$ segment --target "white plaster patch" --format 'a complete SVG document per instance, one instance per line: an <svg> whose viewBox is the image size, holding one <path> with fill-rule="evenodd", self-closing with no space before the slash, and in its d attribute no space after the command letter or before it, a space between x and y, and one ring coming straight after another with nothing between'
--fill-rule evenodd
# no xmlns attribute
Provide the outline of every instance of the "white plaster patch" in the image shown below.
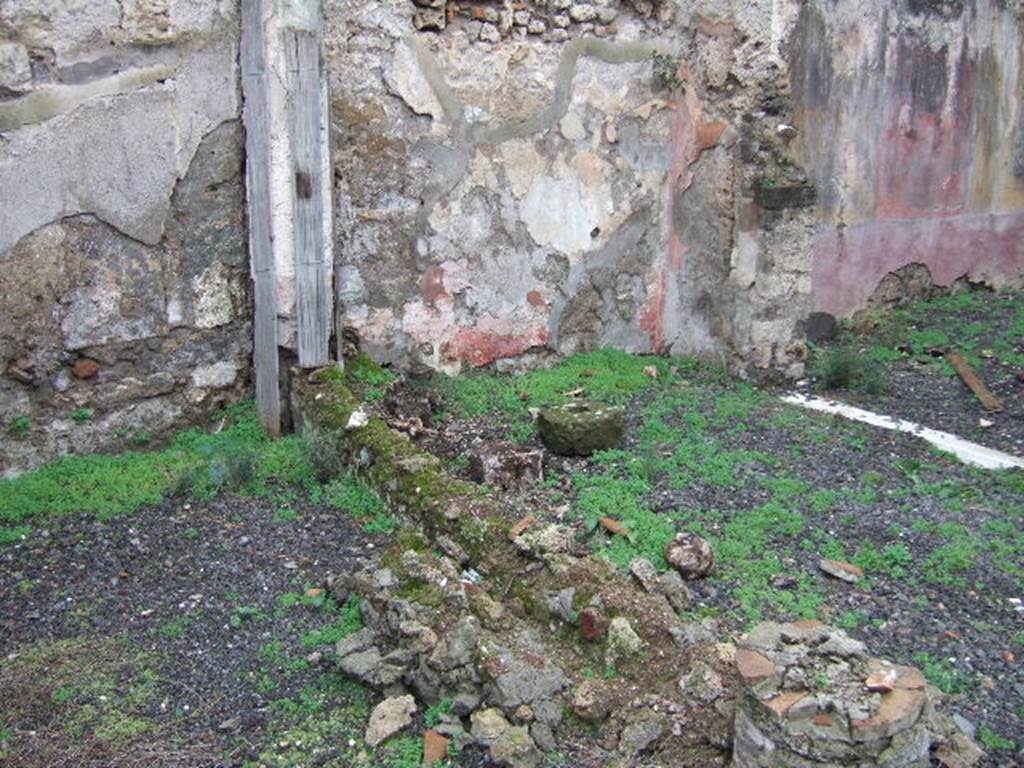
<svg viewBox="0 0 1024 768"><path fill-rule="evenodd" d="M29 47L40 48L51 48L56 52L58 63L63 63L66 56L95 45L121 23L121 8L118 0L15 0L0 3L0 24L16 30L20 39Z"/></svg>
<svg viewBox="0 0 1024 768"><path fill-rule="evenodd" d="M579 110L585 104L609 115L620 115L625 114L638 107L650 90L645 87L637 87L637 83L649 83L651 78L651 61L624 63L610 63L592 58L580 58L576 75L572 102Z"/></svg>
<svg viewBox="0 0 1024 768"><path fill-rule="evenodd" d="M575 111L570 111L564 116L560 122L560 130L564 138L570 141L582 140L587 137L587 132L579 115Z"/></svg>
<svg viewBox="0 0 1024 768"><path fill-rule="evenodd" d="M191 374L192 385L197 388L224 388L232 385L238 377L238 365L231 361L220 361L209 365L197 367Z"/></svg>
<svg viewBox="0 0 1024 768"><path fill-rule="evenodd" d="M428 115L435 120L443 120L444 114L442 106L429 82L423 73L414 53L408 44L403 41L396 45L391 65L385 77L385 81L390 91L401 98L416 114Z"/></svg>
<svg viewBox="0 0 1024 768"><path fill-rule="evenodd" d="M192 279L193 303L193 324L199 328L213 328L230 323L234 315L233 299L230 280L223 265L216 263Z"/></svg>
<svg viewBox="0 0 1024 768"><path fill-rule="evenodd" d="M27 49L22 44L11 42L0 42L0 86L15 87L23 84L31 79L31 69Z"/></svg>
<svg viewBox="0 0 1024 768"><path fill-rule="evenodd" d="M358 268L352 265L344 265L339 268L337 288L338 298L344 306L352 306L362 304L366 301L366 288L365 283Z"/></svg>
<svg viewBox="0 0 1024 768"><path fill-rule="evenodd" d="M532 141L522 140L511 140L501 144L499 149L506 176L516 198L521 199L526 195L530 188L531 182L545 170L546 160L538 153Z"/></svg>
<svg viewBox="0 0 1024 768"><path fill-rule="evenodd" d="M549 246L567 255L577 256L593 248L597 242L594 231L598 229L598 234L607 229L614 209L611 188L607 180L607 164L594 152L584 152L577 155L567 165L560 160L556 162L550 175L538 175L533 179L523 204L522 215L531 236L538 245Z"/></svg>
<svg viewBox="0 0 1024 768"><path fill-rule="evenodd" d="M898 431L917 436L939 449L953 454L965 463L988 469L1024 468L1024 459L968 441L953 434L924 427L919 424L875 413L838 402L799 394L793 394L781 398L786 402L816 411L836 415L884 429Z"/></svg>

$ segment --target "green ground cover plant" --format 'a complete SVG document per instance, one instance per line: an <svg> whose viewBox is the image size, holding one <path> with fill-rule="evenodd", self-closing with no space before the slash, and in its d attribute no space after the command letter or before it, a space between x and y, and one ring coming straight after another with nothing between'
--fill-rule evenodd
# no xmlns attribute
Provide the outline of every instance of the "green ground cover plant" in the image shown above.
<svg viewBox="0 0 1024 768"><path fill-rule="evenodd" d="M36 518L82 511L104 519L131 512L146 504L155 504L178 492L190 492L203 499L227 491L266 496L277 485L311 488L316 482L305 441L296 435L272 441L266 437L250 402L225 409L215 420L224 427L215 432L196 427L178 434L167 448L157 451L132 451L116 455L96 454L63 457L14 479L0 479L0 540L11 537Z"/></svg>

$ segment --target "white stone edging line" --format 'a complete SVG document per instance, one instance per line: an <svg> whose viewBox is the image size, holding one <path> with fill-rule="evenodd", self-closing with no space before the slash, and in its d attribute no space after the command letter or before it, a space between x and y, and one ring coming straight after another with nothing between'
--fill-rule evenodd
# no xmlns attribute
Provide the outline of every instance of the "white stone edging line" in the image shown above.
<svg viewBox="0 0 1024 768"><path fill-rule="evenodd" d="M785 402L816 411L835 415L884 429L899 431L919 437L939 449L953 454L964 463L988 469L1024 468L1024 459L968 441L953 434L928 428L916 423L876 413L835 401L795 393L781 397Z"/></svg>

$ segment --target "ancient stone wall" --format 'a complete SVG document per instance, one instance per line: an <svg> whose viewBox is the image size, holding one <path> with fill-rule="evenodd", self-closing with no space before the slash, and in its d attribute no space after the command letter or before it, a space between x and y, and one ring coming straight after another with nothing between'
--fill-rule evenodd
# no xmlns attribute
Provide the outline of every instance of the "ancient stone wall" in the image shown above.
<svg viewBox="0 0 1024 768"><path fill-rule="evenodd" d="M911 264L923 265L935 283L946 287L961 277L996 284L1020 280L1024 268L1024 27L1021 3L1001 0L916 0L896 3L879 1L852 3L806 3L793 32L790 78L794 95L797 154L819 191L820 224L814 236L813 307L843 316L862 308L889 275Z"/></svg>
<svg viewBox="0 0 1024 768"><path fill-rule="evenodd" d="M755 359L763 366L792 363L785 350L809 304L809 184L791 165L773 170L775 186L760 203L754 196L773 152L782 158L787 151L777 133L788 97L783 46L797 6L762 1L734 11L714 2L690 3L620 1L524 3L332 0L326 4L336 153L340 295L347 321L360 329L371 354L383 360L455 370L537 353L565 353L607 345L638 352L666 352ZM781 256L775 264L763 263L775 240Z"/></svg>
<svg viewBox="0 0 1024 768"><path fill-rule="evenodd" d="M1004 0L810 0L529 0L323 0L334 172L336 291L345 323L358 329L365 350L382 362L455 371L491 364L510 368L598 346L714 357L741 371L802 372L803 321L815 309L845 316L903 286L892 273L947 285L962 277L994 283L1019 280L1024 262L1024 141L1021 3ZM0 425L28 416L29 435L2 441L0 468L13 469L36 457L97 444L142 428L155 434L181 418L197 416L247 382L251 316L245 248L237 54L238 0L0 0L0 365ZM286 300L278 317L282 329L295 324ZM83 407L95 418L77 424L69 416Z"/></svg>
<svg viewBox="0 0 1024 768"><path fill-rule="evenodd" d="M237 70L237 9L231 0L5 0L0 3L0 363L0 473L18 471L48 456L116 444L132 445L210 411L215 403L246 386L250 343L248 281L243 221L242 152Z"/></svg>

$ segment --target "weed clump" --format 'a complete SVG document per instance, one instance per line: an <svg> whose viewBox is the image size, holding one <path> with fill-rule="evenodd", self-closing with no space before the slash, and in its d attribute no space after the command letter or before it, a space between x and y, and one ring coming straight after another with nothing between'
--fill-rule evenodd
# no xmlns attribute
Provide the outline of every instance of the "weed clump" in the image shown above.
<svg viewBox="0 0 1024 768"><path fill-rule="evenodd" d="M854 390L869 394L880 394L888 387L880 365L877 361L848 345L841 345L816 351L811 373L818 379L818 387L824 391L845 390Z"/></svg>

